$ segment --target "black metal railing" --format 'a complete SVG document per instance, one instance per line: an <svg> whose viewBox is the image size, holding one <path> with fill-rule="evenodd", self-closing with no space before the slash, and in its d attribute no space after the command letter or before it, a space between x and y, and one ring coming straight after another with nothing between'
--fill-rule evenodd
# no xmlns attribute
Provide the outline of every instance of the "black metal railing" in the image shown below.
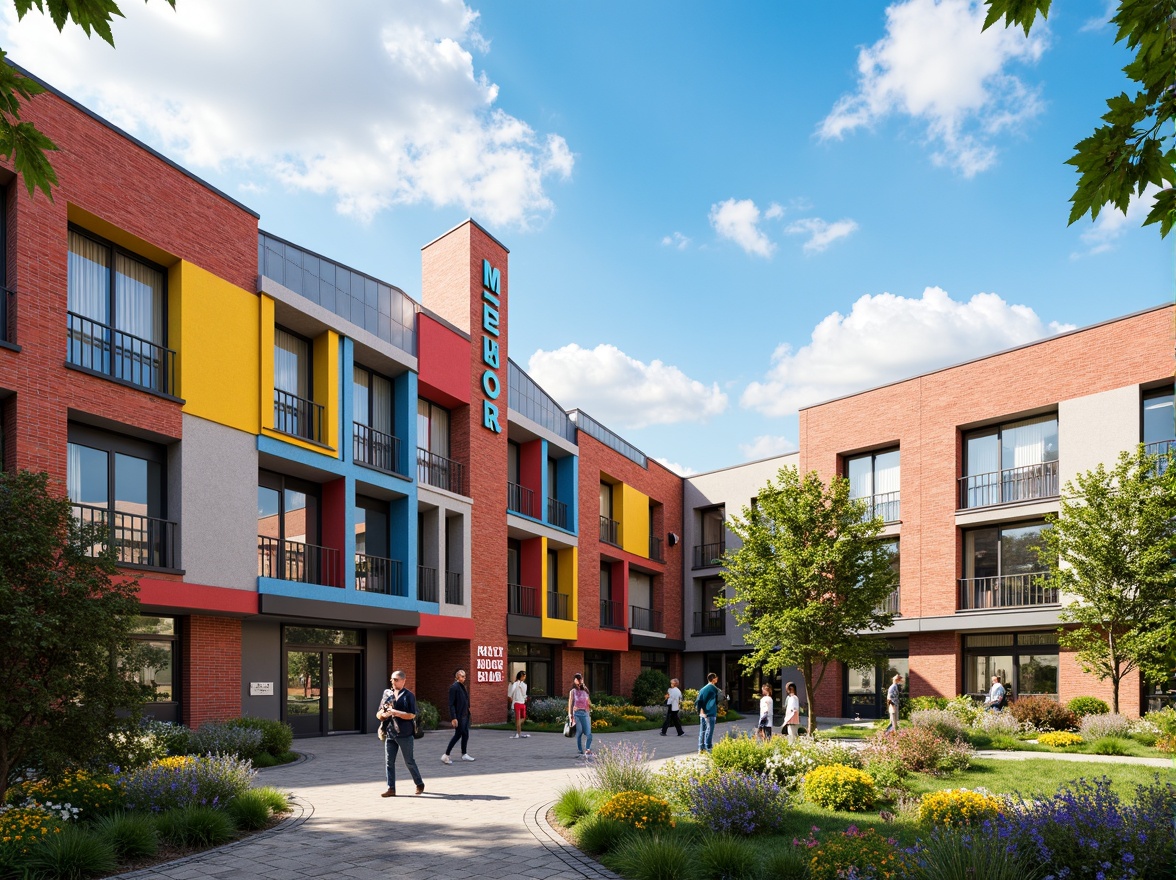
<svg viewBox="0 0 1176 880"><path fill-rule="evenodd" d="M722 556L725 551L725 541L700 545L695 545L693 549L693 568L700 568L720 565Z"/></svg>
<svg viewBox="0 0 1176 880"><path fill-rule="evenodd" d="M1046 462L988 473L972 475L959 478L960 494L959 501L960 509L976 508L1036 499L1057 497L1059 493L1059 461Z"/></svg>
<svg viewBox="0 0 1176 880"><path fill-rule="evenodd" d="M896 587L878 607L878 610L884 613L896 615L900 615L900 598L899 589Z"/></svg>
<svg viewBox="0 0 1176 880"><path fill-rule="evenodd" d="M1059 590L1046 579L1046 572L1027 573L960 580L959 610L964 611L987 609L1057 605L1059 601Z"/></svg>
<svg viewBox="0 0 1176 880"><path fill-rule="evenodd" d="M867 521L881 517L884 523L894 523L900 520L900 492L893 492L860 497L856 499L867 504L862 520Z"/></svg>
<svg viewBox="0 0 1176 880"><path fill-rule="evenodd" d="M539 608L539 592L537 588L514 584L508 584L508 613L530 617L540 617Z"/></svg>
<svg viewBox="0 0 1176 880"><path fill-rule="evenodd" d="M532 490L519 484L507 481L507 505L508 511L535 518L534 507L534 494Z"/></svg>
<svg viewBox="0 0 1176 880"><path fill-rule="evenodd" d="M651 535L649 541L649 559L660 562L664 561L663 548L663 539Z"/></svg>
<svg viewBox="0 0 1176 880"><path fill-rule="evenodd" d="M430 452L418 447L417 454L417 477L419 482L449 491L459 495L465 495L464 468L461 463Z"/></svg>
<svg viewBox="0 0 1176 880"><path fill-rule="evenodd" d="M15 334L14 330L15 318L15 291L0 286L0 341L15 343Z"/></svg>
<svg viewBox="0 0 1176 880"><path fill-rule="evenodd" d="M604 599L600 599L600 626L604 628L618 629L623 630L625 626L623 615L623 606L620 602Z"/></svg>
<svg viewBox="0 0 1176 880"><path fill-rule="evenodd" d="M600 516L600 541L616 546L618 543L618 533L619 523L616 521L604 516Z"/></svg>
<svg viewBox="0 0 1176 880"><path fill-rule="evenodd" d="M164 394L173 395L175 390L175 351L150 341L122 331L73 312L68 312L68 363L110 376L143 388Z"/></svg>
<svg viewBox="0 0 1176 880"><path fill-rule="evenodd" d="M694 611L693 616L693 635L720 635L725 633L726 613L721 609L712 609L703 611Z"/></svg>
<svg viewBox="0 0 1176 880"><path fill-rule="evenodd" d="M357 553L355 553L355 588L360 591L386 595L405 596L406 592L402 577L402 562L388 558Z"/></svg>
<svg viewBox="0 0 1176 880"><path fill-rule="evenodd" d="M258 576L285 580L341 588L339 569L339 551L332 548L258 535Z"/></svg>
<svg viewBox="0 0 1176 880"><path fill-rule="evenodd" d="M662 632L662 613L652 609L639 606L630 606L630 628L652 632Z"/></svg>
<svg viewBox="0 0 1176 880"><path fill-rule="evenodd" d="M554 526L564 529L568 528L568 515L567 504L556 499L548 497L547 519L548 523Z"/></svg>
<svg viewBox="0 0 1176 880"><path fill-rule="evenodd" d="M318 443L325 443L324 425L325 407L311 400L305 399L286 391L274 389L274 427L276 431L309 440Z"/></svg>
<svg viewBox="0 0 1176 880"><path fill-rule="evenodd" d="M355 421L353 425L353 457L356 462L385 472L405 475L401 462L400 439Z"/></svg>
<svg viewBox="0 0 1176 880"><path fill-rule="evenodd" d="M571 606L571 596L566 594L553 591L548 591L547 596L548 606L548 618L569 621L574 619Z"/></svg>
<svg viewBox="0 0 1176 880"><path fill-rule="evenodd" d="M417 597L419 601L432 602L438 602L438 572L436 568L422 565L418 565L417 572Z"/></svg>
<svg viewBox="0 0 1176 880"><path fill-rule="evenodd" d="M1157 456L1158 460L1155 466L1155 476L1160 476L1164 474L1169 466L1169 455L1176 447L1176 440L1170 439L1151 443L1144 445L1144 452L1149 455Z"/></svg>
<svg viewBox="0 0 1176 880"><path fill-rule="evenodd" d="M464 604L464 595L463 576L461 572L445 571L445 600L447 604L460 605Z"/></svg>
<svg viewBox="0 0 1176 880"><path fill-rule="evenodd" d="M74 503L73 514L76 519L85 524L97 524L103 528L107 543L114 548L116 558L120 563L178 570L177 547L178 523L154 517L111 510L105 507Z"/></svg>

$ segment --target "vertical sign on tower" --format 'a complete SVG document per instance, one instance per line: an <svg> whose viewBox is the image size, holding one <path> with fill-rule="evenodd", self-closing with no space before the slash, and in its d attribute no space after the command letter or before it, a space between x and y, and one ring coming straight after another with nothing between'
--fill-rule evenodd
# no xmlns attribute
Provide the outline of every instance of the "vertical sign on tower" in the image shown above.
<svg viewBox="0 0 1176 880"><path fill-rule="evenodd" d="M499 420L499 408L496 402L501 392L501 384L498 372L501 364L499 341L500 330L499 325L500 289L501 279L500 270L492 267L489 261L483 259L482 320L482 358L484 366L481 383L484 396L483 403L483 427L495 433L501 433L502 429Z"/></svg>

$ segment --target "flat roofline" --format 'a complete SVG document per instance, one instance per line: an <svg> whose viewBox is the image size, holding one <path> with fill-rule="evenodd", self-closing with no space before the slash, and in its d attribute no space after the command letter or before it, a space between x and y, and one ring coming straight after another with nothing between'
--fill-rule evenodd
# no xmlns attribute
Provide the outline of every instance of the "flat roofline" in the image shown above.
<svg viewBox="0 0 1176 880"><path fill-rule="evenodd" d="M7 57L5 62L21 75L41 85L45 90L91 118L191 179L207 190L227 201L256 219L260 219L260 214L198 176L189 170L114 124L42 79L34 75Z"/></svg>
<svg viewBox="0 0 1176 880"><path fill-rule="evenodd" d="M502 248L506 253L510 253L509 248L494 235L487 230L484 226L471 217L467 217L467 219L462 221L423 245L421 249L423 250L428 247L456 231L468 223L474 226Z"/></svg>
<svg viewBox="0 0 1176 880"><path fill-rule="evenodd" d="M790 452L727 466L704 472L697 473L681 478L685 481L689 481L699 477L703 477L728 471L765 464L770 462L797 456L799 455L799 450L795 450Z"/></svg>
<svg viewBox="0 0 1176 880"><path fill-rule="evenodd" d="M837 402L932 375L1039 345L1047 342L1082 333L1122 321L1133 319L1146 314L1167 309L1174 309L1175 303L1165 303L1068 331L1048 336L1026 343L910 376L897 380L825 400L799 408L797 412L802 412L832 403Z"/></svg>

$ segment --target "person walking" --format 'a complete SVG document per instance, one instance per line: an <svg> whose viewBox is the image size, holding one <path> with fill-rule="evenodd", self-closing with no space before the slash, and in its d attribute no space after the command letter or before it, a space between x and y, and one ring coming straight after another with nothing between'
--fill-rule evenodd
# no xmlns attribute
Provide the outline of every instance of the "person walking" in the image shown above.
<svg viewBox="0 0 1176 880"><path fill-rule="evenodd" d="M669 726L673 724L679 737L685 734L681 723L679 714L681 706L682 693L678 686L680 681L676 678L670 680L670 686L665 695L667 709L661 732L661 736L666 736Z"/></svg>
<svg viewBox="0 0 1176 880"><path fill-rule="evenodd" d="M800 717L800 706L795 683L790 681L785 686L786 695L783 713L784 717L782 732L786 732L790 743L795 743L798 736Z"/></svg>
<svg viewBox="0 0 1176 880"><path fill-rule="evenodd" d="M454 732L441 759L444 764L452 764L450 755L453 748L460 740L462 760L470 762L475 760L467 751L469 736L470 712L470 700L464 684L468 673L463 669L458 669L455 673L455 680L449 687L448 698L451 721Z"/></svg>
<svg viewBox="0 0 1176 880"><path fill-rule="evenodd" d="M526 718L527 687L525 671L519 671L515 679L508 687L508 697L511 701L515 715L516 733L513 738L529 738L530 734L522 733L522 725Z"/></svg>
<svg viewBox="0 0 1176 880"><path fill-rule="evenodd" d="M579 757L592 757L591 748L593 737L590 714L591 707L589 693L584 683L581 673L576 673L573 678L573 686L569 693L568 706L568 714L569 720L576 725L576 741ZM586 743L582 742L586 733Z"/></svg>
<svg viewBox="0 0 1176 880"><path fill-rule="evenodd" d="M403 753L405 766L416 784L416 795L423 794L425 786L413 755L415 718L417 713L416 697L406 686L406 672L397 669L390 678L391 688L385 690L382 696L380 708L375 717L385 725L386 778L387 788L381 797L396 797L395 770L395 761L398 753Z"/></svg>
<svg viewBox="0 0 1176 880"><path fill-rule="evenodd" d="M1000 675L993 675L991 681L991 688L984 702L985 707L990 711L999 712L1004 708L1006 700L1006 690L1002 683Z"/></svg>
<svg viewBox="0 0 1176 880"><path fill-rule="evenodd" d="M713 748L713 739L714 729L717 719L720 693L717 685L718 675L712 672L707 675L707 683L699 692L695 702L695 706L699 713L700 728L699 733L699 753L709 753Z"/></svg>
<svg viewBox="0 0 1176 880"><path fill-rule="evenodd" d="M895 674L887 692L887 705L890 722L886 732L893 734L897 734L899 727L899 716L902 693L902 682L903 678L901 674Z"/></svg>
<svg viewBox="0 0 1176 880"><path fill-rule="evenodd" d="M766 683L761 686L760 711L756 737L757 741L767 741L771 739L772 735L774 708L774 700L772 694L772 688L770 684Z"/></svg>

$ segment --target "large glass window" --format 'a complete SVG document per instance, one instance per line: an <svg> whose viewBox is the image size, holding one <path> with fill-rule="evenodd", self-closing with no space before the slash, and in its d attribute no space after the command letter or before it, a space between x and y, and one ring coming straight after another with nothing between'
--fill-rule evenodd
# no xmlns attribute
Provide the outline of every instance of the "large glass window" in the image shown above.
<svg viewBox="0 0 1176 880"><path fill-rule="evenodd" d="M391 380L357 365L353 372L353 406L354 440L353 454L356 461L388 472L403 473L400 461L400 441L393 433L393 384Z"/></svg>
<svg viewBox="0 0 1176 880"><path fill-rule="evenodd" d="M313 401L313 385L312 344L309 340L277 326L274 338L274 366L275 430L321 443L324 436L323 407Z"/></svg>
<svg viewBox="0 0 1176 880"><path fill-rule="evenodd" d="M259 576L332 586L338 585L340 576L337 550L318 546L320 532L319 485L267 471L260 471L258 490L258 526Z"/></svg>
<svg viewBox="0 0 1176 880"><path fill-rule="evenodd" d="M1058 428L1056 415L1046 415L968 433L964 439L965 452L964 475L960 483L960 508L973 508L1057 496L1059 491L1058 474Z"/></svg>
<svg viewBox="0 0 1176 880"><path fill-rule="evenodd" d="M1042 581L1048 567L1039 560L1038 552L1042 547L1042 534L1048 527L1043 522L968 530L964 536L964 577L961 583L961 610L1058 604L1057 589Z"/></svg>
<svg viewBox="0 0 1176 880"><path fill-rule="evenodd" d="M719 564L719 560L725 550L725 507L720 505L699 510L697 514L701 543L694 545L693 568L706 567Z"/></svg>
<svg viewBox="0 0 1176 880"><path fill-rule="evenodd" d="M613 693L613 652L586 651L584 655L585 661L585 684L592 695L599 694L609 695Z"/></svg>
<svg viewBox="0 0 1176 880"><path fill-rule="evenodd" d="M992 676L999 675L1009 692L1010 700L1021 696L1040 695L1058 699L1058 648L1056 631L1025 633L995 633L964 636L965 691L977 698L988 691Z"/></svg>
<svg viewBox="0 0 1176 880"><path fill-rule="evenodd" d="M1163 455L1176 445L1176 412L1172 386L1145 394L1142 401L1142 441L1148 454Z"/></svg>
<svg viewBox="0 0 1176 880"><path fill-rule="evenodd" d="M418 399L418 419L417 442L419 447L435 455L445 458L450 457L450 424L449 411L426 400Z"/></svg>
<svg viewBox="0 0 1176 880"><path fill-rule="evenodd" d="M850 484L850 498L866 501L867 508L866 513L867 518L881 517L886 522L898 522L900 509L900 450L894 450L851 457L845 460L846 476Z"/></svg>
<svg viewBox="0 0 1176 880"><path fill-rule="evenodd" d="M134 671L134 677L151 691L145 713L158 720L179 721L178 667L179 655L179 632L176 619L172 617L141 616L137 620L133 629L133 637L141 651L141 665Z"/></svg>

